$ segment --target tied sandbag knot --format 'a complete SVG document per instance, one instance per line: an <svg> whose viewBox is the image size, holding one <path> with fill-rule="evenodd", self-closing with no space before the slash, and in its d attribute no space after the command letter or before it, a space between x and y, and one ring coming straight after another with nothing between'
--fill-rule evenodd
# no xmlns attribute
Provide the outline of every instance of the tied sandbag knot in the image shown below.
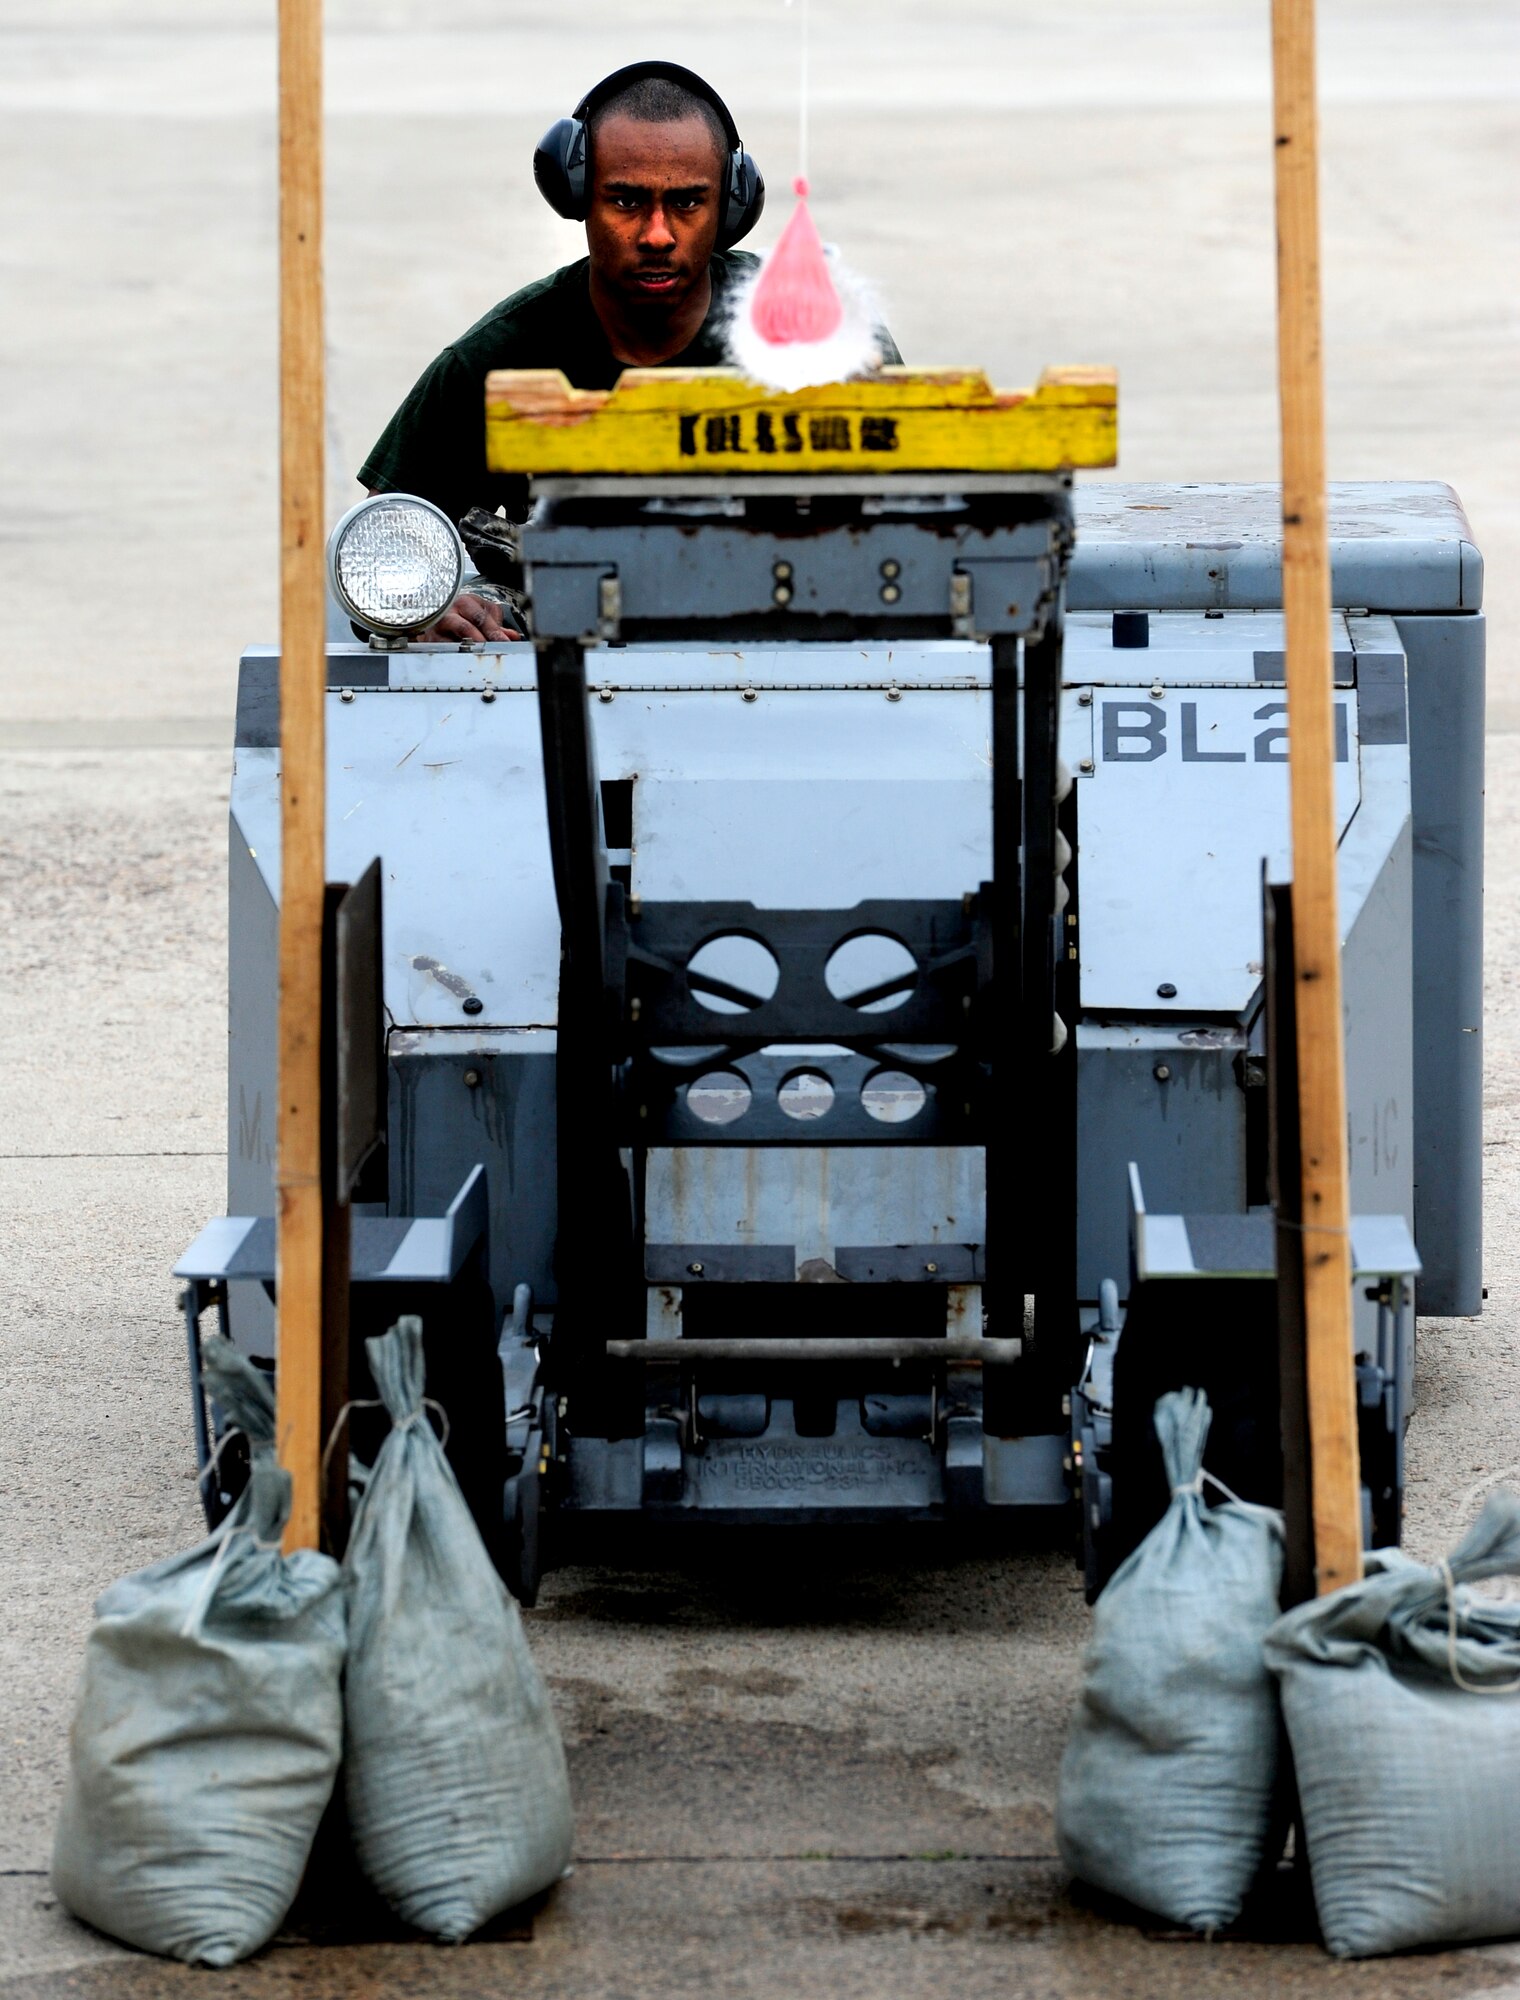
<svg viewBox="0 0 1520 2000"><path fill-rule="evenodd" d="M385 1407L385 1399L381 1397L351 1399L341 1407L334 1421L324 1448L321 1463L322 1478L325 1484L332 1454L348 1416L355 1409ZM414 1410L399 1420L393 1419L392 1430L404 1433L423 1418L427 1409L436 1412L442 1425L442 1434L438 1441L446 1449L450 1434L450 1420L444 1406L434 1398L423 1396Z"/></svg>
<svg viewBox="0 0 1520 2000"><path fill-rule="evenodd" d="M450 1431L448 1414L443 1405L434 1398L423 1397L419 1407L393 1425L393 1429L403 1433L425 1419L426 1411L431 1410L437 1413L443 1427L442 1434L438 1441L441 1447L446 1448Z"/></svg>
<svg viewBox="0 0 1520 2000"><path fill-rule="evenodd" d="M1189 1388L1169 1393L1158 1400L1153 1419L1170 1489L1173 1495L1194 1491L1201 1493L1202 1461L1213 1415L1203 1391Z"/></svg>
<svg viewBox="0 0 1520 2000"><path fill-rule="evenodd" d="M1190 1497L1202 1499L1206 1487L1213 1489L1232 1505L1244 1513L1262 1516L1270 1523L1281 1523L1280 1510L1242 1499L1222 1480L1206 1469L1201 1468L1193 1479L1172 1486L1171 1498Z"/></svg>
<svg viewBox="0 0 1520 2000"><path fill-rule="evenodd" d="M189 1638L200 1630L219 1581L238 1538L247 1537L255 1551L278 1552L282 1544L282 1531L268 1538L260 1536L255 1529L232 1516L217 1532L220 1546L207 1571L202 1589L192 1604L180 1629L180 1637Z"/></svg>
<svg viewBox="0 0 1520 2000"><path fill-rule="evenodd" d="M226 1338L217 1334L204 1341L201 1366L206 1385L214 1401L226 1412L229 1424L247 1435L251 1449L274 1445L276 1426L276 1409L273 1382Z"/></svg>

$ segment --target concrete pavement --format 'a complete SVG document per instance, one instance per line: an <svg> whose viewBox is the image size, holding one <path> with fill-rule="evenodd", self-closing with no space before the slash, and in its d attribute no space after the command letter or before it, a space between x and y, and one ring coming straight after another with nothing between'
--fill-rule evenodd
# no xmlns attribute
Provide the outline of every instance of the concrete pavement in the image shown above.
<svg viewBox="0 0 1520 2000"><path fill-rule="evenodd" d="M0 997L0 1545L10 1597L0 1647L0 1995L151 1995L208 1979L117 1952L57 1913L44 1876L79 1648L97 1589L195 1533L181 1344L168 1266L221 1194L226 743L237 649L274 632L273 52L264 4L183 0L13 0L0 27L0 594L0 912L9 946ZM340 1951L311 1906L279 1950L214 1984L230 1994L745 1994L1186 1995L1520 1993L1520 1962L1501 1949L1339 1969L1309 1944L1196 1946L1139 1933L1068 1897L1050 1843L1049 1798L1087 1615L1063 1549L871 1549L810 1539L805 1565L783 1544L735 1578L711 1552L659 1570L569 1569L553 1576L530 1627L570 1741L580 1815L577 1873L522 1933L446 1954L398 1940L361 1908ZM946 8L815 0L813 180L822 227L881 282L894 331L911 359L978 362L1009 383L1056 359L1119 362L1126 478L1266 478L1275 464L1265 8L960 0ZM510 288L578 251L530 188L532 140L596 76L639 53L668 52L714 76L780 192L792 169L793 20L776 0L705 6L584 0L571 27L548 5L344 0L329 10L331 506L396 400L432 352ZM1488 556L1495 730L1520 727L1520 484L1513 357L1517 31L1508 6L1326 0L1325 194L1333 473L1451 478ZM1520 736L1491 739L1488 1316L1424 1327L1411 1457L1410 1544L1432 1554L1451 1538L1465 1494L1520 1458L1520 1274L1512 1248L1520 1196Z"/></svg>

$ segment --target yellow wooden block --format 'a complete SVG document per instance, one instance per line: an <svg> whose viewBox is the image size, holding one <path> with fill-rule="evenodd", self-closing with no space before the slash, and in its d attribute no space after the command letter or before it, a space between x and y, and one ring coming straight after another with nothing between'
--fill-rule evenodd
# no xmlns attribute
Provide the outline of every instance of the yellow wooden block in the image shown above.
<svg viewBox="0 0 1520 2000"><path fill-rule="evenodd" d="M611 391L578 391L556 370L494 370L486 380L486 455L490 471L531 475L840 472L1043 472L1113 466L1117 455L1117 383L1114 369L1091 367L1046 370L1034 390L996 391L980 370L886 368L873 377L784 394L768 392L734 370L627 370Z"/></svg>

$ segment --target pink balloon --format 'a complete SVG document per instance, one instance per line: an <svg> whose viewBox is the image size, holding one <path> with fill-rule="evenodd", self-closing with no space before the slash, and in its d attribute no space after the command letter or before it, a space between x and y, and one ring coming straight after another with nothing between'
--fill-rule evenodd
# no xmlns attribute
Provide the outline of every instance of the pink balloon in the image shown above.
<svg viewBox="0 0 1520 2000"><path fill-rule="evenodd" d="M836 332L843 321L843 307L834 286L822 244L805 199L806 181L797 177L798 203L758 280L751 304L751 319L761 338L771 345L819 342Z"/></svg>

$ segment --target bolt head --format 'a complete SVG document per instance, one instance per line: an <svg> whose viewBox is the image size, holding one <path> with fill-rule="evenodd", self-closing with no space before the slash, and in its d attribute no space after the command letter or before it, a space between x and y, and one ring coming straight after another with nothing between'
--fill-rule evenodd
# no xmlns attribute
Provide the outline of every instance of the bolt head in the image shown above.
<svg viewBox="0 0 1520 2000"><path fill-rule="evenodd" d="M481 697L482 701L487 704L493 703L496 698L496 689L488 687L482 690Z"/></svg>
<svg viewBox="0 0 1520 2000"><path fill-rule="evenodd" d="M1167 1082L1170 1078L1172 1073L1169 1065L1163 1062L1155 1065L1153 1075L1158 1082Z"/></svg>
<svg viewBox="0 0 1520 2000"><path fill-rule="evenodd" d="M478 996L471 995L462 1002L463 1010L468 1015L478 1015L483 1011L484 1003Z"/></svg>
<svg viewBox="0 0 1520 2000"><path fill-rule="evenodd" d="M748 703L752 703L756 701L758 697L756 688L751 687L746 687L741 692L741 699Z"/></svg>
<svg viewBox="0 0 1520 2000"><path fill-rule="evenodd" d="M1156 990L1157 996L1163 999L1175 998L1178 990L1174 983L1167 981L1159 984Z"/></svg>
<svg viewBox="0 0 1520 2000"><path fill-rule="evenodd" d="M1083 689L1079 691L1078 698L1078 704L1082 706L1088 706L1092 704L1093 698L1092 689Z"/></svg>
<svg viewBox="0 0 1520 2000"><path fill-rule="evenodd" d="M895 604L901 598L901 588L897 583L889 582L883 585L880 594L882 600L889 604Z"/></svg>
<svg viewBox="0 0 1520 2000"><path fill-rule="evenodd" d="M344 687L340 692L340 700L346 703L354 701L354 690L350 687Z"/></svg>
<svg viewBox="0 0 1520 2000"><path fill-rule="evenodd" d="M471 1089L478 1088L482 1082L481 1072L475 1069L471 1069L464 1072L463 1080L466 1086Z"/></svg>
<svg viewBox="0 0 1520 2000"><path fill-rule="evenodd" d="M773 600L776 604L784 606L792 600L793 592L789 584L782 582L776 585L773 591Z"/></svg>
<svg viewBox="0 0 1520 2000"><path fill-rule="evenodd" d="M902 694L902 690L898 687L894 685L886 690L886 698L891 702L895 702L900 701Z"/></svg>
<svg viewBox="0 0 1520 2000"><path fill-rule="evenodd" d="M773 566L773 576L779 582L789 581L793 575L793 567L788 561L777 561Z"/></svg>
<svg viewBox="0 0 1520 2000"><path fill-rule="evenodd" d="M1085 774L1092 774L1095 768L1094 760L1090 758L1085 758L1079 761L1079 770Z"/></svg>
<svg viewBox="0 0 1520 2000"><path fill-rule="evenodd" d="M610 703L614 698L614 691L610 685L604 684L598 691L598 699L604 703Z"/></svg>
<svg viewBox="0 0 1520 2000"><path fill-rule="evenodd" d="M896 559L889 559L882 562L880 566L880 573L883 578L890 580L899 576L901 572L901 565Z"/></svg>
<svg viewBox="0 0 1520 2000"><path fill-rule="evenodd" d="M704 1272L704 1264L700 1261L695 1261L688 1264L687 1269L689 1274L693 1276L701 1276Z"/></svg>

